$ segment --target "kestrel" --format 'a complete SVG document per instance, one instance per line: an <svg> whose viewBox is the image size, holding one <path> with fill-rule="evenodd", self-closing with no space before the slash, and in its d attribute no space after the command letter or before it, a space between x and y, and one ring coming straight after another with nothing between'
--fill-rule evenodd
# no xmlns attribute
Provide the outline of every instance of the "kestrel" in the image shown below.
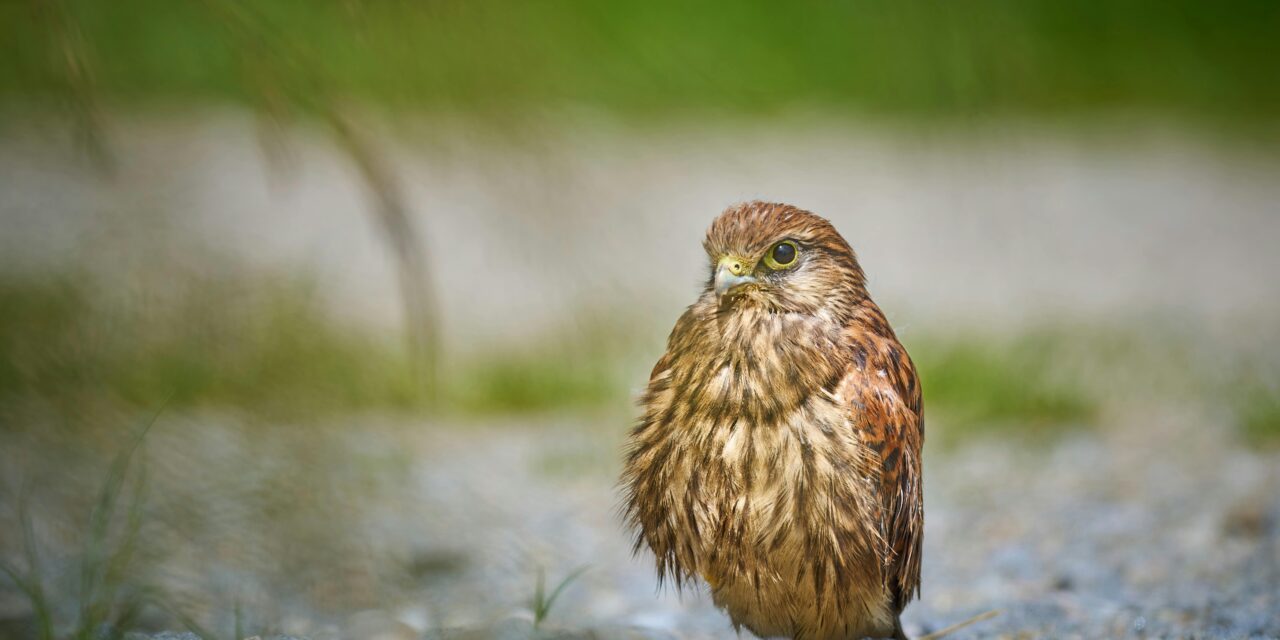
<svg viewBox="0 0 1280 640"><path fill-rule="evenodd" d="M826 219L786 204L751 202L730 207L712 222L703 245L710 258L710 276L700 296L678 319L642 397L643 415L630 435L622 479L625 518L636 532L636 551L646 546L654 553L660 581L705 580L715 604L726 611L736 627L744 626L759 636L816 640L873 637L905 638L899 617L905 605L919 594L923 516L921 462L923 427L920 387L912 361L865 288L865 276L849 244Z"/></svg>

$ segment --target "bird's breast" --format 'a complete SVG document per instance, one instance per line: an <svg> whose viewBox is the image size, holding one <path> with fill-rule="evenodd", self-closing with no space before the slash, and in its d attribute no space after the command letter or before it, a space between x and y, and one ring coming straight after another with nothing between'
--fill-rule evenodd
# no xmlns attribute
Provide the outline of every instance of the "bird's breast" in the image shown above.
<svg viewBox="0 0 1280 640"><path fill-rule="evenodd" d="M832 388L842 373L843 363L838 356L843 352L839 327L828 319L813 315L769 313L752 310L738 311L705 324L697 338L689 341L689 349L677 352L673 364L673 380L677 394L690 411L720 417L750 419L756 422L771 423L781 418L783 413L797 409L810 398Z"/></svg>
<svg viewBox="0 0 1280 640"><path fill-rule="evenodd" d="M690 424L688 445L675 447L675 471L667 489L674 536L690 552L686 566L711 585L714 600L742 624L767 635L796 633L797 622L815 630L826 624L882 626L888 602L881 578L875 488L849 415L834 398L825 393L810 396L795 409L781 413L770 423L739 417ZM804 603L798 609L787 603Z"/></svg>
<svg viewBox="0 0 1280 640"><path fill-rule="evenodd" d="M847 590L858 573L879 590L875 501L867 450L853 425L854 416L835 391L846 367L839 332L818 316L743 315L692 326L673 335L665 366L656 372L644 399L645 414L633 434L627 469L631 517L658 558L660 571L679 576L701 575L727 595L768 582L779 597L794 589L808 590L811 598ZM842 588L823 581L841 575Z"/></svg>

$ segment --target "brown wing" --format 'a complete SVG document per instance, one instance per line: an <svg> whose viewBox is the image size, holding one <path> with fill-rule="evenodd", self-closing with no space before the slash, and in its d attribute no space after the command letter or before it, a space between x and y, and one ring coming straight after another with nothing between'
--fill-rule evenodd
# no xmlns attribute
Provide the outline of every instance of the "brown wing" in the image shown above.
<svg viewBox="0 0 1280 640"><path fill-rule="evenodd" d="M863 337L855 341L853 369L841 390L852 406L863 441L869 449L879 455L881 472L879 490L882 511L880 529L890 551L885 560L886 578L898 611L919 594L923 511L921 452L923 441L923 421L920 389L914 367L904 350L892 337Z"/></svg>

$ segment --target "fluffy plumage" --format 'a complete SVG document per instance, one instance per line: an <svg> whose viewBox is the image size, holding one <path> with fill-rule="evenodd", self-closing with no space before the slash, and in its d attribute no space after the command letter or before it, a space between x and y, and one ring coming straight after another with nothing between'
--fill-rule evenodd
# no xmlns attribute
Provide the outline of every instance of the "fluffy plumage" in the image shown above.
<svg viewBox="0 0 1280 640"><path fill-rule="evenodd" d="M753 202L730 207L711 224L704 243L713 270L704 291L677 321L642 399L643 414L630 437L622 479L626 518L637 534L636 549L651 549L659 576L680 585L699 578L708 583L713 599L734 621L761 636L806 639L903 637L898 614L919 591L922 527L921 449L923 438L921 391L912 362L866 290L864 275L850 246L826 219L788 205ZM792 262L790 249L774 250L787 241L796 249Z"/></svg>

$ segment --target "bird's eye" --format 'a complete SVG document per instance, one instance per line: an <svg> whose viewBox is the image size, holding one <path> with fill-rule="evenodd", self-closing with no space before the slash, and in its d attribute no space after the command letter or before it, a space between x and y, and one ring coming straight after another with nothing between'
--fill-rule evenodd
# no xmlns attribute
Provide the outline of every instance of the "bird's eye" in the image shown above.
<svg viewBox="0 0 1280 640"><path fill-rule="evenodd" d="M765 261L768 266L773 269L778 269L790 267L795 263L799 252L799 248L794 242L787 240L774 245L765 256Z"/></svg>

